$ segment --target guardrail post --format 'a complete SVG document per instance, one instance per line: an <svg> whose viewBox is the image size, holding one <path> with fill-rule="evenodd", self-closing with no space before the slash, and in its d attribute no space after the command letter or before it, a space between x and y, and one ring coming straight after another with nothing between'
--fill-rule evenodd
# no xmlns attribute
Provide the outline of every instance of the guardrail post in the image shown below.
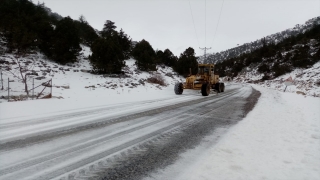
<svg viewBox="0 0 320 180"><path fill-rule="evenodd" d="M9 77L8 79L8 103L9 101L9 96L10 98L9 93L9 88L10 90L9 81Z"/></svg>
<svg viewBox="0 0 320 180"><path fill-rule="evenodd" d="M33 80L33 84L32 91L33 89L32 94L32 99L33 101L34 93L34 77Z"/></svg>
<svg viewBox="0 0 320 180"><path fill-rule="evenodd" d="M53 89L52 84L52 78L51 80L51 93L50 91L51 95L51 99L52 97L52 87Z"/></svg>
<svg viewBox="0 0 320 180"><path fill-rule="evenodd" d="M1 82L2 86L1 90L5 89L3 87L3 82L2 73L2 69L1 71Z"/></svg>

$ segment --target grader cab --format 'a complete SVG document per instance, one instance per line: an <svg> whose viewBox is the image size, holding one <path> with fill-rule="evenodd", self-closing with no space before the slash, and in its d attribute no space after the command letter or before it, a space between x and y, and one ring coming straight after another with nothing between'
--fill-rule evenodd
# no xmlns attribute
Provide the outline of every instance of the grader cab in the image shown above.
<svg viewBox="0 0 320 180"><path fill-rule="evenodd" d="M176 83L174 88L175 94L179 95L183 93L183 89L188 89L201 90L201 94L204 96L208 96L210 94L210 90L212 89L219 93L224 92L225 88L224 83L220 83L219 80L219 75L214 73L214 65L212 64L199 64L198 67L198 73L195 75L190 74L186 79L187 80L183 83L179 82L180 83Z"/></svg>

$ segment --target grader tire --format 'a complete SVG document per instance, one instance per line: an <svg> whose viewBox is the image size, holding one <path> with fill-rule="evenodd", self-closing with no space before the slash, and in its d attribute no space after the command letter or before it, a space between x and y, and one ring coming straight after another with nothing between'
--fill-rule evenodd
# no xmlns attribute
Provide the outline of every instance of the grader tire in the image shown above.
<svg viewBox="0 0 320 180"><path fill-rule="evenodd" d="M219 94L221 91L221 84L220 83L216 83L215 85L215 89Z"/></svg>
<svg viewBox="0 0 320 180"><path fill-rule="evenodd" d="M202 96L208 96L210 92L210 85L206 83L204 84L202 84L201 88L201 92Z"/></svg>
<svg viewBox="0 0 320 180"><path fill-rule="evenodd" d="M225 91L225 87L224 83L221 83L221 92L224 92Z"/></svg>
<svg viewBox="0 0 320 180"><path fill-rule="evenodd" d="M183 92L183 84L181 83L176 83L174 87L174 91L176 95L181 95Z"/></svg>

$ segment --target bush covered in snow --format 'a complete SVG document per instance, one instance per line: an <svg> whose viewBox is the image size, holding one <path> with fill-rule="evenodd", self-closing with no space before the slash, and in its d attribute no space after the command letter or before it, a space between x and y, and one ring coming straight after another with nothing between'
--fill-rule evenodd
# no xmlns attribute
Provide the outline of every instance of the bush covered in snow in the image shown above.
<svg viewBox="0 0 320 180"><path fill-rule="evenodd" d="M166 83L164 78L160 74L157 74L153 75L148 78L147 77L147 82L155 84L158 84L162 86L166 86Z"/></svg>

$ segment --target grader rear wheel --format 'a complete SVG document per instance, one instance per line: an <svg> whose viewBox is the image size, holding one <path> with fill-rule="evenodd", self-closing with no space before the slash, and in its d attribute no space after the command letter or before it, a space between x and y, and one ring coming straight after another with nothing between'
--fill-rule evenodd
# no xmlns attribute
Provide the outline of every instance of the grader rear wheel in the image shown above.
<svg viewBox="0 0 320 180"><path fill-rule="evenodd" d="M225 87L224 83L221 83L221 92L224 92L225 91Z"/></svg>
<svg viewBox="0 0 320 180"><path fill-rule="evenodd" d="M175 94L180 95L183 93L183 84L181 83L176 83L174 89Z"/></svg>
<svg viewBox="0 0 320 180"><path fill-rule="evenodd" d="M201 92L202 96L208 96L210 92L210 85L206 83L204 84L202 84L201 88Z"/></svg>
<svg viewBox="0 0 320 180"><path fill-rule="evenodd" d="M220 83L216 83L215 85L215 89L219 94L221 91L221 84Z"/></svg>

